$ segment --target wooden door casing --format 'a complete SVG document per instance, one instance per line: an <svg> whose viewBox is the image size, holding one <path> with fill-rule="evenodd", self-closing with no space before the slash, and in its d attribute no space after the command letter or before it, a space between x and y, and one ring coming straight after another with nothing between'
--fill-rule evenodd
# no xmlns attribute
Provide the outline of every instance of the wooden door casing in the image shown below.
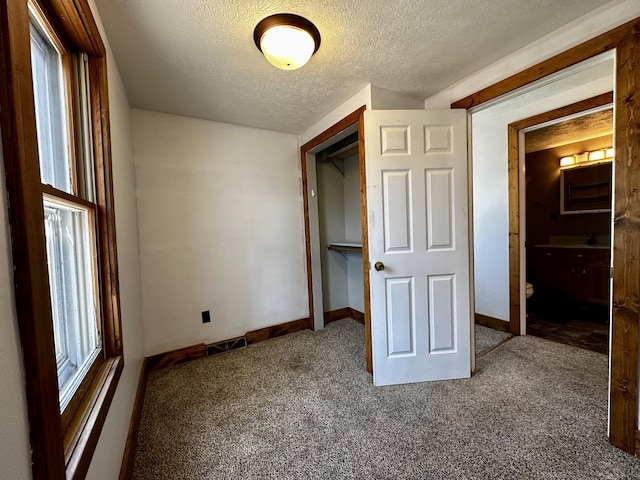
<svg viewBox="0 0 640 480"><path fill-rule="evenodd" d="M452 108L472 108L606 51L616 49L615 128L614 201L612 321L610 358L609 439L613 445L630 453L640 453L640 447L636 452L636 437L640 438L638 427L638 382L640 295L640 199L637 194L637 187L640 183L640 137L637 133L637 120L640 116L640 101L637 90L640 85L640 17L606 32L451 104ZM519 207L518 202L519 168L512 169L512 161L518 162L518 130L541 123L537 121L531 125L509 126L509 150L510 220L509 224L511 332L519 335L520 284L519 277Z"/></svg>

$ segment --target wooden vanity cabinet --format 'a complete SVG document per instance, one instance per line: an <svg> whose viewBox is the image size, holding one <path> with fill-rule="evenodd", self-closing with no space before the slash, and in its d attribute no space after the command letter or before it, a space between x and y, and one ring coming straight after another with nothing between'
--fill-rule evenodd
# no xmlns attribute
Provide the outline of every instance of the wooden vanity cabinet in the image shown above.
<svg viewBox="0 0 640 480"><path fill-rule="evenodd" d="M562 297L574 301L606 305L609 301L609 293L610 251L606 249L572 247L568 248L546 247L535 247L535 253L532 257L534 261L529 267L533 274L534 291L541 296L552 298Z"/></svg>

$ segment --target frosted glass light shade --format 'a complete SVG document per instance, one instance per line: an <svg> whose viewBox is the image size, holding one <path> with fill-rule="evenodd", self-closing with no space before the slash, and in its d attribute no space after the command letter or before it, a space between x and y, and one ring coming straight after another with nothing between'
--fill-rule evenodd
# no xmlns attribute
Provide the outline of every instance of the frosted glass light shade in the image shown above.
<svg viewBox="0 0 640 480"><path fill-rule="evenodd" d="M589 153L589 161L594 161L601 160L605 158L605 150L597 150Z"/></svg>
<svg viewBox="0 0 640 480"><path fill-rule="evenodd" d="M318 50L321 40L320 33L313 23L306 19L294 14L275 14L260 21L254 30L254 42L270 63L280 69L287 70L295 70L306 64L314 53Z"/></svg>
<svg viewBox="0 0 640 480"><path fill-rule="evenodd" d="M315 46L315 42L309 33L296 27L285 25L273 27L266 31L262 37L260 42L262 51L264 55L270 63L278 68L285 70L294 70L299 68L308 62L314 52Z"/></svg>
<svg viewBox="0 0 640 480"><path fill-rule="evenodd" d="M575 163L575 159L574 156L567 156L560 159L560 166L563 167L569 166L574 164Z"/></svg>

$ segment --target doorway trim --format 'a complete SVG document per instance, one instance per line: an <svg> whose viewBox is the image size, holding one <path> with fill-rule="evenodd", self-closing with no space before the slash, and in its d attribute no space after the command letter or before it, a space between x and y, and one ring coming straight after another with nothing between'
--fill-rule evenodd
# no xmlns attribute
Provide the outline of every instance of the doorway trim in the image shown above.
<svg viewBox="0 0 640 480"><path fill-rule="evenodd" d="M615 446L632 454L636 453L636 439L640 437L638 430L638 339L640 303L640 214L640 199L637 193L637 187L640 183L640 137L637 133L637 120L640 116L640 99L637 94L640 83L640 17L620 26L453 103L450 107L468 109L481 104L601 53L615 49L616 55L615 116L614 146L616 154L614 162L615 174L614 197L612 321L611 335L609 393L609 441Z"/></svg>
<svg viewBox="0 0 640 480"><path fill-rule="evenodd" d="M509 292L510 302L509 331L514 335L521 335L522 327L521 302L522 298L521 279L522 270L521 260L523 256L523 244L520 232L525 227L521 222L521 184L520 143L520 131L531 127L613 103L613 91L546 112L512 123L508 125L508 179L509 201Z"/></svg>
<svg viewBox="0 0 640 480"><path fill-rule="evenodd" d="M371 316L369 289L368 235L367 221L365 151L364 134L364 112L367 106L362 106L300 147L303 203L304 213L305 247L309 308L309 329L314 330L314 308L310 216L309 211L309 194L307 164L307 153L337 134L354 125L358 124L358 156L360 183L360 193L363 271L365 343L366 369L372 374Z"/></svg>

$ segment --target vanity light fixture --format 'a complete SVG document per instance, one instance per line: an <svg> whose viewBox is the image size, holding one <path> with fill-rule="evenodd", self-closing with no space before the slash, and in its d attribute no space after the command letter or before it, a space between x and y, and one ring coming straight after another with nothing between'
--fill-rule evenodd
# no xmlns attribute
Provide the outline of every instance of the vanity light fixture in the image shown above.
<svg viewBox="0 0 640 480"><path fill-rule="evenodd" d="M585 163L589 161L589 152L582 152L584 153L575 154L574 156L576 160L576 163Z"/></svg>
<svg viewBox="0 0 640 480"><path fill-rule="evenodd" d="M269 16L260 21L254 29L254 40L257 47L271 64L283 70L293 70L301 67L308 62L312 55L318 50L321 40L320 33L314 24L305 18L294 14L284 13Z"/></svg>
<svg viewBox="0 0 640 480"><path fill-rule="evenodd" d="M595 150L563 157L559 161L561 169L570 168L576 166L593 164L613 161L614 150L611 146L611 148Z"/></svg>

